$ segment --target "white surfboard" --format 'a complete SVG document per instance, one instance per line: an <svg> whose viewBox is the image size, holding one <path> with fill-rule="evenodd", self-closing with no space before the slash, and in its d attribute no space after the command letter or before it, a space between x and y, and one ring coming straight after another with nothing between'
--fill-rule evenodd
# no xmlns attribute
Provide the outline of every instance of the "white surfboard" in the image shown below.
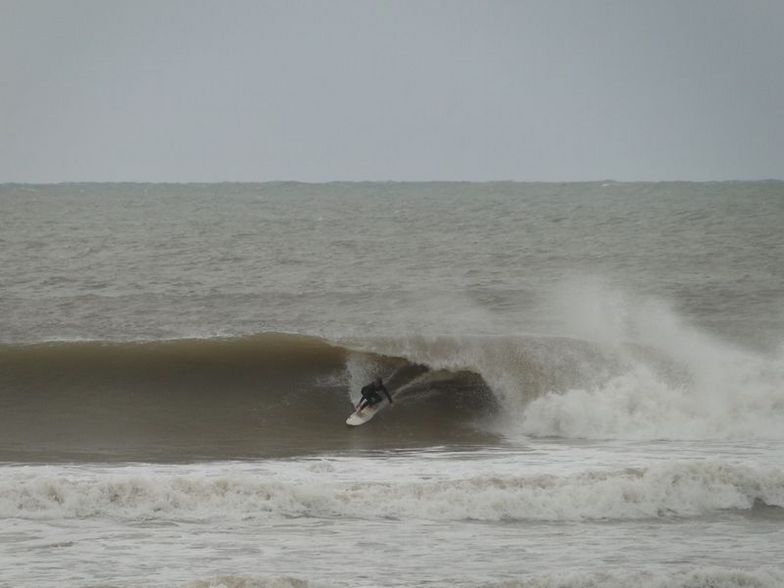
<svg viewBox="0 0 784 588"><path fill-rule="evenodd" d="M355 411L347 418L346 423L347 425L356 426L362 425L370 420L379 412L389 404L388 400L386 398L372 406L363 408L361 411Z"/></svg>

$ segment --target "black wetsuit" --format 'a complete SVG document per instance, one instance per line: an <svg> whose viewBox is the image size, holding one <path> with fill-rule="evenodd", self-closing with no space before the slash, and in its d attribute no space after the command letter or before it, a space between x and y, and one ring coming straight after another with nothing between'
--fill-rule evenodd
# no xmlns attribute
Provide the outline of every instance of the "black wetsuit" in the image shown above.
<svg viewBox="0 0 784 588"><path fill-rule="evenodd" d="M372 406L381 401L382 399L378 392L383 391L389 401L392 405L392 399L384 384L378 385L374 382L364 386L361 390L362 400L359 405L364 408L364 406Z"/></svg>

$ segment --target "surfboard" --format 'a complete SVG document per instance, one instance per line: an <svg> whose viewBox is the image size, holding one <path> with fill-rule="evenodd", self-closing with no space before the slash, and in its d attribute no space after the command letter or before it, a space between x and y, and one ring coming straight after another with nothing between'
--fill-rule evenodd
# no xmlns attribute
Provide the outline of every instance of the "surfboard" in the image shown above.
<svg viewBox="0 0 784 588"><path fill-rule="evenodd" d="M383 400L370 407L366 407L359 411L355 411L347 418L346 423L348 425L355 426L359 426L369 421L379 412L389 404L388 400L385 397Z"/></svg>

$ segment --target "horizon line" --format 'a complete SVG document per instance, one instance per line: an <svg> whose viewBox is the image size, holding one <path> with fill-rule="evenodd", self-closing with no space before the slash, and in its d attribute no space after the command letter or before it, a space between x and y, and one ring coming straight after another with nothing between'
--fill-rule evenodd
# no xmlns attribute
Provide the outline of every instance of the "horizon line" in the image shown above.
<svg viewBox="0 0 784 588"><path fill-rule="evenodd" d="M769 177L756 179L712 179L694 180L674 179L652 180L617 180L608 178L592 180L531 180L509 179L479 180L445 180L441 179L419 180L348 180L344 179L316 181L304 180L211 180L207 181L173 180L76 180L54 181L0 181L0 185L5 186L13 185L26 186L57 186L95 184L175 185L270 184L291 184L314 185L339 184L492 184L653 184L676 183L763 183L767 182L778 183L784 182L784 178Z"/></svg>

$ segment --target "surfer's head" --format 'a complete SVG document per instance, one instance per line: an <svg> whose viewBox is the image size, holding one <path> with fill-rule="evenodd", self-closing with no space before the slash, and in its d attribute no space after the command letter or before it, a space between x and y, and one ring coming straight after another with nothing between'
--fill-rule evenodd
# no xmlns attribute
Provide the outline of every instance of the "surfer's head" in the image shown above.
<svg viewBox="0 0 784 588"><path fill-rule="evenodd" d="M381 377L376 377L376 378L374 381L374 382L376 386L380 386L383 384L382 379Z"/></svg>

